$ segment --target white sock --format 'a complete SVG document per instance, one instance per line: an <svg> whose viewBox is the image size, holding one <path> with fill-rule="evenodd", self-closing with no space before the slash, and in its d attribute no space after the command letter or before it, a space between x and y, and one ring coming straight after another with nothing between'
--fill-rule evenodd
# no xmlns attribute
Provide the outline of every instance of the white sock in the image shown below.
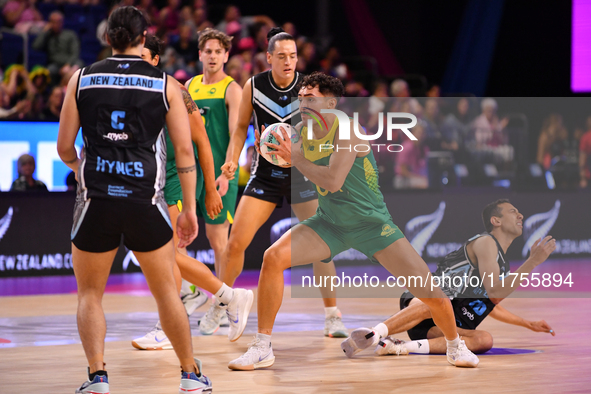
<svg viewBox="0 0 591 394"><path fill-rule="evenodd" d="M408 341L404 344L409 353L429 354L430 346L429 348L429 343L427 339L422 340Z"/></svg>
<svg viewBox="0 0 591 394"><path fill-rule="evenodd" d="M269 347L271 347L271 335L261 334L263 333L257 333L256 336L257 339L260 339L261 342L265 344L268 344Z"/></svg>
<svg viewBox="0 0 591 394"><path fill-rule="evenodd" d="M388 336L388 328L384 323L380 323L374 327L373 328L374 331L376 331L380 337L380 338L384 338Z"/></svg>
<svg viewBox="0 0 591 394"><path fill-rule="evenodd" d="M220 306L227 306L230 302L232 299L234 295L234 290L230 287L223 283L221 287L215 295L216 299L217 299Z"/></svg>
<svg viewBox="0 0 591 394"><path fill-rule="evenodd" d="M192 294L196 288L196 287L189 282L184 279L182 279L181 294L183 295L188 294Z"/></svg>
<svg viewBox="0 0 591 394"><path fill-rule="evenodd" d="M452 341L446 339L447 344L447 348L456 348L458 347L460 342L460 339L459 334L454 340L450 340Z"/></svg>
<svg viewBox="0 0 591 394"><path fill-rule="evenodd" d="M159 320L156 325L155 327L161 330L162 330L162 328L160 320Z"/></svg>
<svg viewBox="0 0 591 394"><path fill-rule="evenodd" d="M339 315L339 311L337 307L335 306L333 307L325 307L325 318L328 318L333 316L337 316Z"/></svg>

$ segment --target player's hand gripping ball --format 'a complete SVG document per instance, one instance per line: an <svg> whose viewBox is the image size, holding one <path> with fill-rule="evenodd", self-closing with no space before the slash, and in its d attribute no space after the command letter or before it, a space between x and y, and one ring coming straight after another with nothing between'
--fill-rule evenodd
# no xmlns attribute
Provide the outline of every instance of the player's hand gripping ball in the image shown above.
<svg viewBox="0 0 591 394"><path fill-rule="evenodd" d="M284 123L274 123L265 128L260 138L260 144L259 146L261 155L269 162L280 167L291 167L291 163L289 161L275 153L277 150L264 144L269 143L275 145L279 145L280 142L270 133L274 132L282 138L284 129L290 137L291 143L297 143L300 137L296 130L288 124Z"/></svg>

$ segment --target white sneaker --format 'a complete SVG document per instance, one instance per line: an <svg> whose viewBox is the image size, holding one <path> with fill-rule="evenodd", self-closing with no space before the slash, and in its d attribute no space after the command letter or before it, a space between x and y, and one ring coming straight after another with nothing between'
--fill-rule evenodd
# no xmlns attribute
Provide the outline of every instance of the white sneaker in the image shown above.
<svg viewBox="0 0 591 394"><path fill-rule="evenodd" d="M238 340L241 336L246 326L251 308L253 303L254 297L252 290L238 289L234 289L234 294L226 309L226 313L229 324L229 328L228 337L231 342Z"/></svg>
<svg viewBox="0 0 591 394"><path fill-rule="evenodd" d="M447 348L447 359L449 363L457 367L474 368L478 366L479 362L478 357L467 348L464 341L460 339L460 342L457 348Z"/></svg>
<svg viewBox="0 0 591 394"><path fill-rule="evenodd" d="M396 356L404 355L408 355L408 350L405 345L406 342L392 337L388 336L385 338L381 339L376 347L375 352L378 356L391 355L398 355Z"/></svg>
<svg viewBox="0 0 591 394"><path fill-rule="evenodd" d="M216 299L203 317L199 322L199 329L202 335L211 335L219 329L222 316L226 315L226 308L222 307L217 304Z"/></svg>
<svg viewBox="0 0 591 394"><path fill-rule="evenodd" d="M188 317L197 309L206 303L209 299L207 295L203 292L197 289L196 289L194 293L188 293L180 296L186 310Z"/></svg>
<svg viewBox="0 0 591 394"><path fill-rule="evenodd" d="M348 358L352 358L356 354L367 348L377 345L380 339L380 335L376 332L368 328L359 328L352 331L350 337L345 340L341 343L341 347L344 352Z"/></svg>
<svg viewBox="0 0 591 394"><path fill-rule="evenodd" d="M223 314L221 318L220 317L219 326L222 327L229 327L230 324L229 321L227 314Z"/></svg>
<svg viewBox="0 0 591 394"><path fill-rule="evenodd" d="M228 364L228 368L235 370L251 370L273 366L275 359L272 348L271 343L263 343L260 339L255 337L254 341L248 344L249 347L246 353L240 357L232 361Z"/></svg>
<svg viewBox="0 0 591 394"><path fill-rule="evenodd" d="M338 314L325 318L325 322L324 335L333 338L344 338L348 337L348 332L342 321L342 316L340 311L338 311Z"/></svg>
<svg viewBox="0 0 591 394"><path fill-rule="evenodd" d="M195 358L195 361L200 372L201 376L197 376L194 372L181 372L181 380L179 388L179 394L203 394L212 392L212 385L211 380L204 375L202 371L202 364L200 360Z"/></svg>
<svg viewBox="0 0 591 394"><path fill-rule="evenodd" d="M140 338L137 338L132 341L132 346L138 349L143 350L168 350L173 348L171 343L164 332L160 326L160 322L154 326L154 328L144 336Z"/></svg>

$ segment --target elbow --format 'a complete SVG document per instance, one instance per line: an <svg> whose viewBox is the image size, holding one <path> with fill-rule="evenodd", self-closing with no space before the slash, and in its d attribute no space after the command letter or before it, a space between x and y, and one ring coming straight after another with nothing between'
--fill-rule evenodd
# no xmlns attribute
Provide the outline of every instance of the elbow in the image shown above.
<svg viewBox="0 0 591 394"><path fill-rule="evenodd" d="M329 186L325 189L332 193L335 193L339 191L342 187L344 182L336 179L332 179L327 186Z"/></svg>
<svg viewBox="0 0 591 394"><path fill-rule="evenodd" d="M67 157L69 152L71 148L69 147L67 147L62 144L58 143L57 146L57 151L60 158L60 159L64 160L64 158L69 159L67 160L72 159Z"/></svg>

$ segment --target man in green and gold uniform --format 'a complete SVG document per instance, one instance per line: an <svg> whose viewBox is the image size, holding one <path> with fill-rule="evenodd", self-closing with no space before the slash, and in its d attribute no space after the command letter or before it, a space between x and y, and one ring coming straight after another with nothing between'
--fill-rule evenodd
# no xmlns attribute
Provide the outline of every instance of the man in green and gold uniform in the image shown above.
<svg viewBox="0 0 591 394"><path fill-rule="evenodd" d="M433 319L447 340L447 360L454 366L477 367L479 360L458 337L452 306L439 287L429 287L430 272L426 264L393 222L378 186L378 171L369 142L352 133L341 133L340 128L355 127L354 121L346 118L340 122L335 113L323 113L324 122L314 124L310 134L305 126L323 110L334 110L345 89L339 79L320 73L314 73L303 78L298 96L302 122L294 128L300 132L293 141L284 130L282 138L273 133L279 145L266 144L277 150L276 154L293 165L317 187L319 206L315 215L297 225L287 232L265 252L258 288L258 333L245 354L229 363L229 368L236 370L252 370L272 366L275 360L271 346L271 336L275 319L283 298L283 271L289 267L310 264L319 260L328 262L337 254L350 248L358 249L371 260L379 263L395 276L412 277L417 278L407 288L430 308Z"/></svg>
<svg viewBox="0 0 591 394"><path fill-rule="evenodd" d="M218 277L220 272L220 261L228 241L229 226L233 221L238 191L237 176L230 181L222 174L221 167L225 163L226 153L230 139L230 126L236 123L238 116L238 111L242 94L242 88L233 79L224 72L223 66L227 62L232 38L219 31L208 28L201 33L199 40L199 57L203 65L203 74L194 77L187 82L186 86L192 98L199 108L208 135L212 150L215 170L216 184L223 203L223 208L219 215L212 219L207 214L205 207L205 200L206 196L204 192L197 196L197 214L205 220L206 234L215 255L215 270ZM216 331L220 324L220 320L225 318L224 310L215 301L200 323L200 330L202 334L208 335Z"/></svg>

